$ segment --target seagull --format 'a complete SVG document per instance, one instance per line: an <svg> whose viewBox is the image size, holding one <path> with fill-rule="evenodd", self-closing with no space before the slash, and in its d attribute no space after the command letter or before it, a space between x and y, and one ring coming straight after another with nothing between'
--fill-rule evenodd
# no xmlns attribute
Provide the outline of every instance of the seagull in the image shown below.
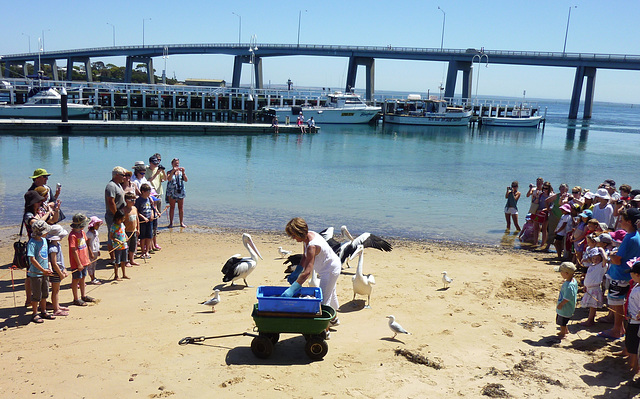
<svg viewBox="0 0 640 399"><path fill-rule="evenodd" d="M220 303L221 299L220 300L219 294L220 290L215 288L214 293L214 297L208 300L201 303L201 304L209 306L211 306L212 312L216 313L215 312L215 306Z"/></svg>
<svg viewBox="0 0 640 399"><path fill-rule="evenodd" d="M364 308L370 308L370 297L375 281L374 276L370 274L366 275L363 275L363 260L364 246L359 244L356 250L351 256L349 260L353 260L357 256L359 256L358 264L356 270L356 272L352 279L354 294L353 301L356 297L356 294L361 295L367 295L368 297L367 304Z"/></svg>
<svg viewBox="0 0 640 399"><path fill-rule="evenodd" d="M388 252L392 251L392 245L382 238L370 233L366 232L355 238L352 237L345 225L341 226L341 230L344 236L349 238L349 241L346 241L340 245L337 249L332 246L332 247L341 260L341 264L345 264L350 256L354 253L358 245L363 245L364 248L373 248Z"/></svg>
<svg viewBox="0 0 640 399"><path fill-rule="evenodd" d="M391 315L385 317L389 319L389 327L395 335L391 338L394 339L398 333L408 334L408 335L412 334L410 333L404 329L401 325L396 322L395 321L395 317Z"/></svg>
<svg viewBox="0 0 640 399"><path fill-rule="evenodd" d="M278 247L278 251L280 255L281 258L284 258L289 256L293 252L286 250L285 251L282 247Z"/></svg>
<svg viewBox="0 0 640 399"><path fill-rule="evenodd" d="M227 282L231 281L231 285L234 285L234 280L243 279L246 286L249 287L246 281L246 277L257 267L258 258L263 259L252 240L251 236L245 232L242 236L242 240L250 255L250 257L241 257L241 254L236 254L227 260L221 271L224 275L223 282Z"/></svg>
<svg viewBox="0 0 640 399"><path fill-rule="evenodd" d="M448 288L449 284L454 280L448 276L446 271L443 271L442 274L442 280L445 289Z"/></svg>

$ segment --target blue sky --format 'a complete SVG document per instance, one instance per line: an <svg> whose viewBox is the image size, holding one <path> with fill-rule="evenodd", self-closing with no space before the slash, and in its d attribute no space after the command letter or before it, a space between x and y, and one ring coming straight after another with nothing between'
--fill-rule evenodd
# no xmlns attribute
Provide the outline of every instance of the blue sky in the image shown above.
<svg viewBox="0 0 640 399"><path fill-rule="evenodd" d="M45 51L112 46L114 24L117 45L142 45L142 25L145 18L145 44L237 43L240 17L242 22L241 41L246 44L255 33L258 43L295 44L298 39L298 20L301 15L300 44L319 44L440 48L443 15L438 6L446 12L444 47L454 49L483 48L490 50L563 51L568 11L572 7L566 51L573 52L640 55L640 2L628 0L609 2L540 0L528 2L495 0L489 1L421 1L407 0L400 2L327 0L320 2L283 1L188 1L167 3L155 1L61 2L54 5L49 1L34 0L26 9L23 2L5 2L2 7L4 16L16 16L3 19L3 39L0 43L0 55L27 52L30 38L32 52L38 48L38 39L44 35ZM575 70L567 68L504 66L490 64L488 68L482 67L478 81L478 97L505 96L520 97L525 89L529 98L570 98ZM265 84L284 84L289 77L296 85L344 88L348 60L344 58L281 57L262 60ZM399 90L419 93L436 92L443 76L443 63L431 62L376 60L376 90ZM167 62L167 75L183 80L187 78L232 79L233 57L208 55L204 56L170 56ZM640 103L640 71L613 71L601 69L597 71L595 101ZM165 65L161 57L153 61L159 76ZM356 86L364 88L364 71L360 69ZM102 60L124 66L124 58L110 58ZM241 83L248 84L250 76L245 66Z"/></svg>

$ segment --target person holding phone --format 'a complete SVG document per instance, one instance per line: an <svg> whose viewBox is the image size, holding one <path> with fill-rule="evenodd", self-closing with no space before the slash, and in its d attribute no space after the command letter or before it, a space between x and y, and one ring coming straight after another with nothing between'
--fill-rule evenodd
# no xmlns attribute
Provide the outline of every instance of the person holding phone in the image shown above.
<svg viewBox="0 0 640 399"><path fill-rule="evenodd" d="M522 193L517 190L519 186L518 181L513 181L509 187L508 185L505 195L507 202L504 209L507 227L506 230L509 231L511 226L511 220L513 220L514 225L518 233L521 229L518 222L518 214L517 203Z"/></svg>

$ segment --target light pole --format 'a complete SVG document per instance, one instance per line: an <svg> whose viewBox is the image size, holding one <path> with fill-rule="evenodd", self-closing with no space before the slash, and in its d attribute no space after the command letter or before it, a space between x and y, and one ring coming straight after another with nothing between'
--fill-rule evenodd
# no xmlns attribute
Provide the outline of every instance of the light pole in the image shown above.
<svg viewBox="0 0 640 399"><path fill-rule="evenodd" d="M242 43L241 42L241 33L242 21L242 17L238 14L234 12L231 13L239 18L239 22L238 39L238 44Z"/></svg>
<svg viewBox="0 0 640 399"><path fill-rule="evenodd" d="M299 13L298 30L297 46L299 47L300 39L300 34L301 20L301 16L302 10L300 10ZM307 11L308 10L304 10L305 14Z"/></svg>
<svg viewBox="0 0 640 399"><path fill-rule="evenodd" d="M251 87L251 92L253 95L254 83L254 77L256 69L255 66L255 53L258 49L257 44L257 37L255 34L251 36L249 51L251 55L250 58L250 62L252 66L251 77L251 82L250 89Z"/></svg>
<svg viewBox="0 0 640 399"><path fill-rule="evenodd" d="M568 34L570 19L571 13L571 9L573 8L577 8L577 5L573 5L575 6L570 6L568 12L568 17L566 27L565 37L563 51L563 56L565 53L566 49L566 45Z"/></svg>
<svg viewBox="0 0 640 399"><path fill-rule="evenodd" d="M153 18L143 18L142 23L143 21L142 34L142 45L144 48L145 44L145 22L146 20L150 20Z"/></svg>
<svg viewBox="0 0 640 399"><path fill-rule="evenodd" d="M438 6L438 8L443 14L442 32L441 37L441 52L443 49L443 43L445 30L446 14L444 10Z"/></svg>
<svg viewBox="0 0 640 399"><path fill-rule="evenodd" d="M164 67L162 77L163 84L167 85L166 84L166 68L167 60L169 57L168 51L168 47L166 45L163 50L163 54L162 58L164 59Z"/></svg>
<svg viewBox="0 0 640 399"><path fill-rule="evenodd" d="M111 26L112 27L113 37L113 45L115 48L116 44L116 32L115 25L107 22L106 24Z"/></svg>
<svg viewBox="0 0 640 399"><path fill-rule="evenodd" d="M52 29L45 29L47 30L42 30L42 34L41 51L45 52L45 32L47 32L51 30Z"/></svg>
<svg viewBox="0 0 640 399"><path fill-rule="evenodd" d="M28 40L28 47L29 53L31 53L30 40L30 35L23 33L22 34L23 36L27 36Z"/></svg>
<svg viewBox="0 0 640 399"><path fill-rule="evenodd" d="M479 53L474 55L472 59L472 65L475 61L476 57L478 58L478 69L476 81L476 88L475 99L474 103L477 102L478 90L479 80L479 76L480 70L479 66L482 61L483 58L485 58L485 63L486 61L485 67L488 67L488 55L483 52L479 52Z"/></svg>

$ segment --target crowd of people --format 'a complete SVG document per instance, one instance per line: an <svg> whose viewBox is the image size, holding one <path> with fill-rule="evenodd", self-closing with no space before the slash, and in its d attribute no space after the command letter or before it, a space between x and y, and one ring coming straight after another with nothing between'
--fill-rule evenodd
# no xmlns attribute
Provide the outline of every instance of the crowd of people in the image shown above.
<svg viewBox="0 0 640 399"><path fill-rule="evenodd" d="M563 261L558 268L564 280L556 306L556 322L560 327L559 337L564 338L568 333L568 324L575 312L579 290L583 293L580 305L589 309L587 320L579 324L587 328L599 323L613 323L612 327L599 333L599 337L610 340L625 339L625 349L622 353L628 357L630 369L634 375L639 371L638 356L640 317L640 236L640 190L623 183L617 188L614 180L608 179L598 186L595 192L576 186L569 190L567 183L561 183L556 193L550 182L538 177L536 184L531 183L525 197L531 199L525 223L520 232L520 240L545 252L552 252L551 245L555 248L558 259ZM512 219L517 230L521 230L517 221L517 203L521 195L518 189L518 182L514 181L504 194L507 201L505 212L508 230ZM606 306L610 313L596 320L596 310Z"/></svg>
<svg viewBox="0 0 640 399"><path fill-rule="evenodd" d="M69 308L61 304L60 297L61 282L71 274L72 305L87 306L87 302L96 302L95 298L86 294L86 284L97 285L103 284L96 276L96 264L101 254L100 227L105 222L107 229L108 264L113 266L113 280L118 281L129 278L127 268L140 265L135 259L148 260L153 253L162 249L157 243L158 221L165 211L169 212L168 228L172 228L176 204L178 209L180 227L185 228L184 215L185 184L188 180L184 167L180 167L180 159L174 158L171 162L171 169L167 172L161 163L161 155L157 153L150 157L148 166L142 161L136 161L131 171L119 166L112 169L112 177L105 189L105 210L104 221L97 216L88 217L80 212L71 217L70 232L59 224L66 218L61 209L61 185L57 184L55 192L47 185L50 174L43 168L36 169L31 177L33 184L24 195L25 205L20 235L24 228L29 238L27 245L27 276L25 280L26 306L30 306L32 311L31 322L42 323L45 319L52 320L59 316L68 316ZM68 241L68 263L67 265L60 241L66 237ZM163 194L167 205L162 209ZM51 302L46 301L51 291ZM166 192L162 187L166 181Z"/></svg>

